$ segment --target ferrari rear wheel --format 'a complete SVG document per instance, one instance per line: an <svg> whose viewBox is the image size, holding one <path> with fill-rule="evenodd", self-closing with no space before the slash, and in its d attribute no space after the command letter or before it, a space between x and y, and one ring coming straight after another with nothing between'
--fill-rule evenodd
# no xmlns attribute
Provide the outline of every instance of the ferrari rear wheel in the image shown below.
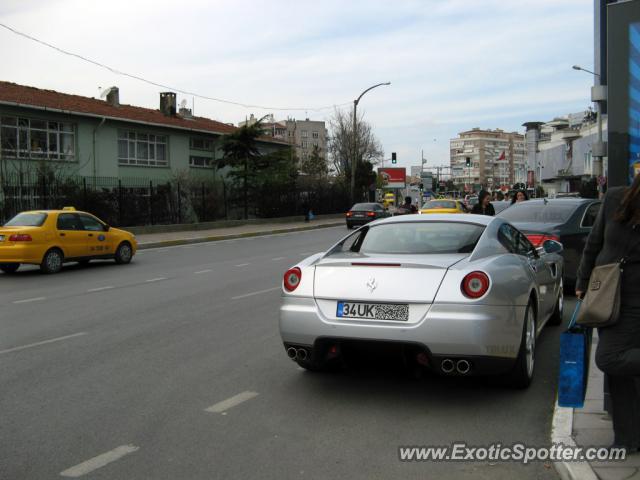
<svg viewBox="0 0 640 480"><path fill-rule="evenodd" d="M0 270L4 272L5 273L10 274L14 273L19 269L20 265L19 263L2 263L4 264L0 264Z"/></svg>
<svg viewBox="0 0 640 480"><path fill-rule="evenodd" d="M522 337L519 352L514 366L507 378L509 385L516 388L527 388L530 384L534 375L535 361L536 327L535 312L531 303L527 307L525 313Z"/></svg>

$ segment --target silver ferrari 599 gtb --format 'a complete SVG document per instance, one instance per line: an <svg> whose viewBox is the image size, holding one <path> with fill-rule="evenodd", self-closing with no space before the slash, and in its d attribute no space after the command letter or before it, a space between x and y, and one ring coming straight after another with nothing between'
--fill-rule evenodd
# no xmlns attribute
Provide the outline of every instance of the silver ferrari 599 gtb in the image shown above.
<svg viewBox="0 0 640 480"><path fill-rule="evenodd" d="M373 222L350 234L327 251L310 256L288 270L283 277L280 316L280 333L288 356L307 370L320 370L341 358L344 348L361 343L399 346L418 364L444 375L502 375L515 387L527 387L534 374L536 340L545 323L558 324L562 321L563 297L561 243L550 240L537 250L521 232L501 218L475 215L433 215L394 217Z"/></svg>

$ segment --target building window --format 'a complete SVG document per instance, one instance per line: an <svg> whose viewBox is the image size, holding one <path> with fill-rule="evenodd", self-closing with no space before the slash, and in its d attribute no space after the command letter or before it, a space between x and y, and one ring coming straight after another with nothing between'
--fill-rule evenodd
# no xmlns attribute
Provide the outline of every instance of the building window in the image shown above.
<svg viewBox="0 0 640 480"><path fill-rule="evenodd" d="M592 160L592 152L585 152L584 157L584 172L588 174L592 173L591 172Z"/></svg>
<svg viewBox="0 0 640 480"><path fill-rule="evenodd" d="M313 141L313 145L316 147L319 147L319 142L317 141Z"/></svg>
<svg viewBox="0 0 640 480"><path fill-rule="evenodd" d="M145 166L164 167L168 166L167 139L166 135L160 135L131 131L126 131L122 130L118 132L118 157L120 165L132 165Z"/></svg>
<svg viewBox="0 0 640 480"><path fill-rule="evenodd" d="M209 157L199 156L190 156L189 161L190 167L199 168L208 168L212 167L213 163L213 159Z"/></svg>
<svg viewBox="0 0 640 480"><path fill-rule="evenodd" d="M305 149L308 147L308 141L304 140L301 143L302 148Z"/></svg>
<svg viewBox="0 0 640 480"><path fill-rule="evenodd" d="M35 119L4 116L0 118L0 142L2 156L10 158L24 158L75 161L75 129L73 124L64 122L58 122Z"/></svg>
<svg viewBox="0 0 640 480"><path fill-rule="evenodd" d="M302 130L301 133L302 138L308 138L308 131L304 130Z"/></svg>
<svg viewBox="0 0 640 480"><path fill-rule="evenodd" d="M203 138L191 137L190 140L190 149L195 150L202 150L211 151L213 148L213 144L212 140Z"/></svg>
<svg viewBox="0 0 640 480"><path fill-rule="evenodd" d="M314 139L318 139L319 137L319 132L315 131L313 133L312 131L312 136Z"/></svg>

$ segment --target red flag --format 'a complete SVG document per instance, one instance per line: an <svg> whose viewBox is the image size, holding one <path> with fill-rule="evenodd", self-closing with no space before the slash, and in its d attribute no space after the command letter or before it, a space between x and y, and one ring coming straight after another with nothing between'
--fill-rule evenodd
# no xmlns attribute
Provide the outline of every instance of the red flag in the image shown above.
<svg viewBox="0 0 640 480"><path fill-rule="evenodd" d="M506 159L505 152L504 150L499 157L498 160L504 160Z"/></svg>

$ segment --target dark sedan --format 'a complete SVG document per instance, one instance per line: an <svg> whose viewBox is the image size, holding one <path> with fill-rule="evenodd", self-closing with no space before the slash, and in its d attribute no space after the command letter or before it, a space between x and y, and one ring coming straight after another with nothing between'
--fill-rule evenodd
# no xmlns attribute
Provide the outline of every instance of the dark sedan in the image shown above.
<svg viewBox="0 0 640 480"><path fill-rule="evenodd" d="M535 199L514 204L497 215L507 220L526 235L536 247L541 246L547 238L560 241L564 248L563 255L565 262L564 275L565 285L574 286L578 267L587 237L590 232L601 205L600 201L595 199L575 198L558 198L554 199Z"/></svg>
<svg viewBox="0 0 640 480"><path fill-rule="evenodd" d="M363 225L377 219L390 216L390 214L385 210L381 204L375 203L357 203L346 214L346 223L349 230L355 226Z"/></svg>
<svg viewBox="0 0 640 480"><path fill-rule="evenodd" d="M496 213L496 215L501 212L507 208L511 205L511 202L507 201L492 201L491 203L493 206Z"/></svg>

